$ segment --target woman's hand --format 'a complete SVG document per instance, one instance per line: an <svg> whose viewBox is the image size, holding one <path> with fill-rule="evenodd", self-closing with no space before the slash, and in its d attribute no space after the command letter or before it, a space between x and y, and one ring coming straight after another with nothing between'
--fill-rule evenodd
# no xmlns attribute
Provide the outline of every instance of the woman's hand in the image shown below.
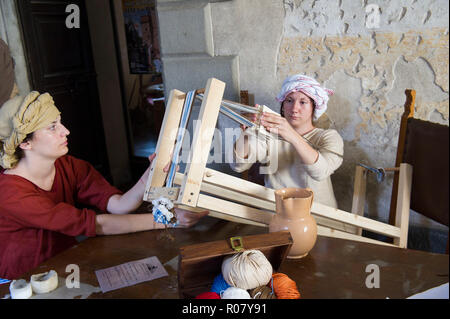
<svg viewBox="0 0 450 319"><path fill-rule="evenodd" d="M141 177L140 180L144 185L146 185L148 178L150 170L150 169L152 162L156 156L156 153L153 153L148 157L149 161L149 166Z"/></svg>
<svg viewBox="0 0 450 319"><path fill-rule="evenodd" d="M208 211L196 212L191 212L191 211L179 208L175 208L175 211L178 224L176 227L179 228L187 228L191 227L197 223L200 219L209 214L209 212Z"/></svg>
<svg viewBox="0 0 450 319"><path fill-rule="evenodd" d="M265 129L271 133L277 134L281 136L285 140L292 144L295 141L299 139L299 134L295 130L289 123L286 118L280 116L276 114L264 112L261 117L261 125L263 125Z"/></svg>
<svg viewBox="0 0 450 319"><path fill-rule="evenodd" d="M254 123L256 123L258 119L258 113L242 113L241 115L248 119L250 121ZM240 127L244 132L247 128L248 127L242 124L241 123ZM259 109L260 105L256 104L255 104L254 108L257 109Z"/></svg>
<svg viewBox="0 0 450 319"><path fill-rule="evenodd" d="M153 214L148 213L146 214L128 214L122 215L100 214L96 215L96 235L105 235L122 234L159 229L164 229L167 227L172 227L161 223L155 222L154 219ZM200 219L208 214L208 211L205 211L197 213L189 211L183 209L175 208L178 222L177 228L187 228L196 224Z"/></svg>
<svg viewBox="0 0 450 319"><path fill-rule="evenodd" d="M152 153L148 158L149 160L149 166L141 177L140 180L144 185L146 185L149 175L150 169L152 162L155 158L156 157L156 153ZM169 171L171 162L169 161L163 169L163 170L165 173ZM179 169L179 165L177 165L176 169L177 173Z"/></svg>
<svg viewBox="0 0 450 319"><path fill-rule="evenodd" d="M179 208L175 208L176 215L178 224L176 227L181 228L186 228L190 227L194 225L204 216L208 215L209 211L195 212L191 212L191 211ZM152 162L156 156L156 153L154 153L149 156L149 160L150 164L149 167L141 178L141 181L144 177L146 182L147 181L150 168ZM161 229L166 226L163 224L155 223L154 228L157 229ZM168 172L170 168L170 162L168 162L162 171ZM177 172L179 169L179 165L177 165L176 170Z"/></svg>
<svg viewBox="0 0 450 319"><path fill-rule="evenodd" d="M241 115L246 118L250 121L254 123L257 121L257 114L253 113L242 113ZM240 124L240 127L244 132L247 128L247 126Z"/></svg>
<svg viewBox="0 0 450 319"><path fill-rule="evenodd" d="M302 137L290 124L287 119L276 114L268 113L263 113L263 116L261 118L261 123L269 132L277 134L281 136L285 140L291 144L295 148L301 159L304 164L310 165L316 162L318 158L319 154L316 150L309 145Z"/></svg>
<svg viewBox="0 0 450 319"><path fill-rule="evenodd" d="M152 162L156 156L155 152L148 157L150 164L147 169L136 184L132 188L122 195L116 194L110 197L108 201L107 207L107 211L113 214L126 214L136 210L143 202L143 197L147 181L149 177L150 169ZM170 161L163 169L164 172L168 172L170 167ZM178 172L178 164L176 169Z"/></svg>

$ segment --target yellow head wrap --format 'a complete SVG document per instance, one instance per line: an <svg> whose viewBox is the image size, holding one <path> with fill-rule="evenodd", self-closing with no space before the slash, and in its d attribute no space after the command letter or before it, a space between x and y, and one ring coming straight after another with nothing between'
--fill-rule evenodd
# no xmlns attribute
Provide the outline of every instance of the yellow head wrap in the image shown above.
<svg viewBox="0 0 450 319"><path fill-rule="evenodd" d="M24 98L20 96L14 97L3 104L0 109L0 166L7 169L13 167L17 164L18 159L15 155L16 148L21 144L28 134L48 126L60 116L60 111L56 107L52 98L49 93L40 94L39 92L33 91Z"/></svg>

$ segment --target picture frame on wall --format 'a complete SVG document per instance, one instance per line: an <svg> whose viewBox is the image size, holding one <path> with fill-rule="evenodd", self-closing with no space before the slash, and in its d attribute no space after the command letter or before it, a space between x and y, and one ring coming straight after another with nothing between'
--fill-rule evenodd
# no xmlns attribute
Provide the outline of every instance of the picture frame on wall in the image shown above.
<svg viewBox="0 0 450 319"><path fill-rule="evenodd" d="M158 75L162 73L162 64L160 54L159 38L156 8L156 0L122 0L123 11L125 27L129 67L131 74L153 74Z"/></svg>

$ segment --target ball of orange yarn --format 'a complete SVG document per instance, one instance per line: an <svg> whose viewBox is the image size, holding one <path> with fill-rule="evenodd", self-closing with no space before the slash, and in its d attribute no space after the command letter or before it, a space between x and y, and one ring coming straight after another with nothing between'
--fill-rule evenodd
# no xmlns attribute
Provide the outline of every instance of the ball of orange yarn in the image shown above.
<svg viewBox="0 0 450 319"><path fill-rule="evenodd" d="M273 289L278 299L300 299L301 297L300 293L297 287L296 282L291 279L286 275L282 273L275 273L272 275L273 281ZM271 282L271 289L272 287L272 280Z"/></svg>

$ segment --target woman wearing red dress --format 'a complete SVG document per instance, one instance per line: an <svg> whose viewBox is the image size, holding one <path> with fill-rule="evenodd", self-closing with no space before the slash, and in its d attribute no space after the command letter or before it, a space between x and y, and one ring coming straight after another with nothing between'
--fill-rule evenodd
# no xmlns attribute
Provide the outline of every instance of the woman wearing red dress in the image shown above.
<svg viewBox="0 0 450 319"><path fill-rule="evenodd" d="M25 97L15 96L0 106L0 277L14 279L34 268L47 259L77 243L75 237L79 235L91 236L129 233L166 227L155 222L152 214L130 214L142 204L145 186L149 169L129 191L123 193L111 185L87 162L68 155L68 131L61 122L61 116L51 96L47 93L43 94L33 91ZM206 212L197 214L182 210L177 210L178 227L189 227L196 223ZM99 214L87 207L95 207L106 214ZM154 155L148 159L153 160Z"/></svg>

